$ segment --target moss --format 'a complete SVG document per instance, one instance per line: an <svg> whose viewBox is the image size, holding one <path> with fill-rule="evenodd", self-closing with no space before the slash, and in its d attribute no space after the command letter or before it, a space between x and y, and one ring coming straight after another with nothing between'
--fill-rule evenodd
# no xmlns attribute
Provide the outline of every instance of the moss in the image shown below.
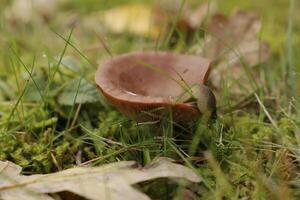
<svg viewBox="0 0 300 200"><path fill-rule="evenodd" d="M121 120L122 118L119 112L115 111L111 111L109 112L99 112L99 126L96 133L100 136L105 137L113 136L118 130L120 125L117 123L115 123Z"/></svg>
<svg viewBox="0 0 300 200"><path fill-rule="evenodd" d="M17 144L16 138L12 135L8 134L3 133L5 132L0 132L0 160L5 160L9 159L9 157L10 153L14 151L15 147Z"/></svg>
<svg viewBox="0 0 300 200"><path fill-rule="evenodd" d="M74 154L77 152L80 142L68 142L70 141L59 142L54 145L56 146L53 150L49 142L50 134L49 130L44 132L38 135L42 136L37 138L36 139L35 134L29 132L24 134L21 138L18 134L10 134L0 133L0 160L9 160L23 167L24 173L48 173L55 170L54 166L54 162L51 156L51 153L58 160L61 168L66 168L71 166L74 162Z"/></svg>
<svg viewBox="0 0 300 200"><path fill-rule="evenodd" d="M293 105L298 101L286 101L285 92L281 90L285 81L286 63L297 65L300 59L296 59L299 53L296 45L300 43L299 25L300 15L294 17L294 34L293 49L287 51L287 27L289 7L289 1L279 0L272 4L267 0L246 1L234 0L230 1L218 1L219 9L229 15L235 9L248 9L260 13L263 18L261 39L269 42L273 53L268 63L257 67L254 76L266 74L266 85L258 85L264 92L263 102L275 121L277 127L271 124L256 105L254 98L251 104L246 103L245 107L227 114L220 112L220 117L215 125L208 129L206 125L202 126L200 141L200 145L195 145L197 149L195 155L187 155L198 125L192 122L184 130L177 126L170 126L170 122L147 125L139 125L135 122L127 119L118 112L105 105L103 100L93 104L71 105L61 105L58 100L65 85L79 75L92 81L96 70L92 67L99 59L104 61L108 56L101 49L94 51L82 51L83 55L89 59L89 63L69 46L64 57L72 55L82 70L78 73L65 72L61 64L55 76L52 78L60 53L66 43L42 25L34 23L30 26L15 26L10 28L9 24L3 21L1 28L5 40L14 48L24 63L31 69L34 57L38 58L32 73L35 82L30 79L25 93L9 122L7 122L13 109L10 105L20 97L24 85L29 77L16 56L7 50L7 45L0 42L0 70L2 83L0 94L1 103L0 108L0 160L9 160L23 167L23 173L29 174L53 172L74 166L78 155L82 155L81 160L83 162L99 157L103 159L94 164L99 164L123 160L135 160L141 163L160 156L168 156L181 163L190 162L202 177L203 181L197 186L198 194L204 199L213 199L224 190L218 178L211 166L206 162L203 150L212 152L217 161L221 171L236 190L235 199L277 199L267 196L271 192L263 183L262 177L268 177L268 182L275 184L286 181L281 172L286 172L292 182L298 183L299 166L294 123L299 123L299 117L284 115L281 110ZM93 10L104 9L130 2L140 2L136 0L101 1L95 7L96 0L77 0L73 3L64 3L56 19L48 24L66 38L70 32L61 19L66 11L77 11L82 13L83 20ZM119 53L142 49L154 50L154 41L126 34L115 35L107 33L106 42L116 56ZM72 44L79 50L98 41L94 33L81 31L80 27L74 29ZM170 51L189 52L190 45L180 43ZM65 129L69 116L74 117L74 126L70 129ZM151 193L155 196L160 196L156 185ZM164 135L173 142L174 148L167 144ZM224 101L219 103L226 105L229 101L225 94ZM231 106L243 99L232 99ZM47 85L50 78L54 79L48 90ZM161 46L162 39L157 40L157 47ZM4 4L0 2L0 8L4 13ZM193 0L196 6L200 5L198 0ZM297 188L290 188L296 192L300 195ZM39 69L43 71L43 76L39 75ZM41 90L37 91L36 83ZM212 193L207 187L212 187ZM227 196L223 199L233 199ZM40 91L44 98L40 98ZM299 6L297 1L294 5ZM71 104L74 100L72 95Z"/></svg>
<svg viewBox="0 0 300 200"><path fill-rule="evenodd" d="M71 167L75 164L75 156L78 150L80 145L80 141L78 140L72 140L71 142L69 141L64 141L61 143L55 148L53 152L58 165L59 165L59 168L63 169Z"/></svg>

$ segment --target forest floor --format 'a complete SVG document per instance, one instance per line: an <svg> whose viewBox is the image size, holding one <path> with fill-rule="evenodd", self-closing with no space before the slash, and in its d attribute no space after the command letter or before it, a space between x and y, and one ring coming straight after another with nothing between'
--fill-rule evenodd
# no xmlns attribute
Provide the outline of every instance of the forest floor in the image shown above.
<svg viewBox="0 0 300 200"><path fill-rule="evenodd" d="M260 41L267 44L268 50L262 62L256 59L252 65L238 66L234 69L227 65L225 73L213 67L208 83L217 97L218 119L208 128L201 119L180 126L165 118L159 122L139 123L125 117L106 102L97 89L94 79L94 75L99 63L121 53L144 50L157 50L184 53L197 54L206 35L208 20L202 22L201 28L188 32L176 26L176 22L181 19L181 12L169 13L165 21L166 26L160 25L153 29L153 35L138 31L139 27L124 28L119 32L114 30L117 23L122 23L134 9L134 5L143 3L145 11L158 3L154 1L120 0L111 1L103 0L76 0L72 1L56 0L57 4L37 5L37 12L32 13L30 8L22 7L22 11L9 0L1 0L0 5L0 63L0 160L9 160L23 167L23 174L49 173L69 168L93 160L90 164L94 166L122 160L135 160L143 166L158 157L169 157L195 170L201 178L201 183L188 186L188 190L198 199L300 199L300 45L300 15L296 13L300 8L299 2L295 0L209 1L215 3L215 10L207 14L207 18L218 13L230 16L237 10L254 13L260 17L261 28L258 34L254 33ZM180 188L174 182L152 181L138 186L153 199L168 199L177 195ZM119 14L113 14L114 23L105 22L105 15L116 7ZM207 1L184 1L195 8ZM157 33L162 26L170 28L165 35ZM214 78L222 73L221 81L215 83ZM235 17L229 19L230 23L235 23ZM144 15L136 21L143 20ZM239 77L232 77L233 73Z"/></svg>

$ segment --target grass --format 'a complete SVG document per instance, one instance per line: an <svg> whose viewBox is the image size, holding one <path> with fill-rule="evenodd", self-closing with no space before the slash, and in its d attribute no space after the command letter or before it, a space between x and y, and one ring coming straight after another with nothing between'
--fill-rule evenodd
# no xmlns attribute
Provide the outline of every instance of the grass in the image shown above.
<svg viewBox="0 0 300 200"><path fill-rule="evenodd" d="M272 55L269 61L254 68L249 68L248 77L252 74L259 77L258 86L244 89L241 83L242 96L234 98L227 79L223 81L222 90L218 91L219 119L208 128L201 118L183 126L175 124L168 117L161 122L138 123L125 117L108 105L100 94L95 91L93 76L97 67L97 62L128 51L147 50L158 47L172 51L190 52L191 45L183 43L183 34L178 34L180 42L170 48L171 33L168 39L156 42L149 39L128 34L116 35L108 33L102 35L100 24L97 32L93 32L80 23L72 29L69 25L72 21L72 13L78 13L82 19L92 11L101 10L128 3L128 1L115 1L77 0L65 3L55 18L46 24L36 17L31 24L11 24L1 15L0 22L0 159L12 161L22 166L24 174L47 173L68 168L77 165L97 165L122 160L135 160L144 165L159 156L166 156L175 159L196 171L202 178L202 183L195 185L188 185L189 190L193 192L197 199L240 199L244 197L251 199L298 199L300 195L300 160L299 98L300 50L299 46L300 18L296 13L300 5L296 0L279 0L275 1L257 0L244 2L238 1L217 1L220 11L228 14L237 8L248 9L259 13L263 18L262 38L270 43ZM183 187L177 186L172 182L154 181L139 186L153 198L163 198L168 199L172 196L183 195ZM8 4L0 2L1 14ZM96 50L89 50L95 44L101 44ZM251 78L245 82L251 86ZM171 31L178 32L174 25Z"/></svg>

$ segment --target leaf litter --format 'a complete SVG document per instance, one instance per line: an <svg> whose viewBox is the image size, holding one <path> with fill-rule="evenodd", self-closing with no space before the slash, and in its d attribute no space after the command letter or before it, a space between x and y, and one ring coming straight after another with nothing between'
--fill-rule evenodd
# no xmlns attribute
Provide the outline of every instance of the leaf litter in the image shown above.
<svg viewBox="0 0 300 200"><path fill-rule="evenodd" d="M132 187L132 185L142 182L158 178L166 178L185 179L191 182L200 182L200 178L190 169L184 166L174 163L171 159L165 158L159 158L144 167L140 167L133 161L122 161L108 164L97 167L77 167L50 174L42 175L34 175L28 176L20 175L21 171L21 167L11 162L7 161L6 162L0 161L0 197L4 200L17 200L22 199L26 200L39 199L54 199L49 194L64 191L68 191L89 199L133 199L141 200L151 199L145 194Z"/></svg>
<svg viewBox="0 0 300 200"><path fill-rule="evenodd" d="M176 18L180 11L180 1L167 1L165 0L159 4L152 6L144 4L128 4L115 7L105 11L102 14L102 22L104 26L111 32L117 34L127 33L132 34L138 36L145 37L156 38L163 34L167 34L170 31L172 19ZM213 3L209 4L205 3L195 8L191 8L193 7L187 3L185 3L176 25L178 29L185 30L190 30L195 31L202 23L207 16L215 11L215 7Z"/></svg>
<svg viewBox="0 0 300 200"><path fill-rule="evenodd" d="M198 52L198 53L211 58L215 61L215 65L212 71L210 80L216 89L220 89L222 80L225 79L229 81L232 93L241 93L240 88L235 85L236 81L241 81L243 85L247 86L249 81L244 82L246 74L243 65L251 67L266 61L269 57L269 50L267 44L259 40L259 35L261 27L261 22L258 16L254 13L238 11L228 17L218 13L209 19L207 26L208 31L204 38L204 44ZM2 196L3 191L5 195L15 194L15 197L7 197L10 199L23 199L27 194L29 199L35 199L41 197L44 199L53 199L44 193L58 192L54 189L63 189L58 187L54 188L49 187L51 182L61 178L61 181L65 181L65 175L82 175L79 181L83 180L81 185L85 191L84 182L88 187L93 186L94 182L89 180L85 180L86 177L93 178L89 176L85 177L84 170L91 170L95 168L77 168L47 175L43 175L23 176L19 175L21 169L19 166L12 163L5 162L5 167L1 161L0 164L0 196L4 199ZM160 25L154 25L158 27L153 29L153 34L149 29L153 22L153 8L149 6L140 7L135 5L132 6L148 14L141 16L141 20L146 24L139 23L134 27L132 20L128 15L133 9L127 6L115 8L120 11L116 20L120 20L118 27L114 24L108 23L114 16L114 9L105 11L104 15L109 16L106 23L104 18L104 24L111 31L118 34L126 32L143 37L148 37L150 32L150 37L157 37L162 30ZM112 175L114 170L123 175L126 174L123 170L134 171L142 169L132 169L133 162L119 162L121 166L116 163L102 167L104 168L110 166ZM61 104L73 105L75 95L79 91L71 90L71 84L59 98ZM121 191L122 197L119 198L124 198L123 193L128 191L141 196L147 200L146 196L138 192L130 186L133 182L127 182L122 179L120 185L116 184L117 189L127 188ZM198 19L196 22L191 19L193 30L203 24L203 20L206 15L201 12L201 8L198 9L198 17L191 17L196 15L187 15L183 18ZM91 89L84 89L82 98L78 98L78 103L84 103L94 99L94 94L87 92ZM160 19L161 15L157 15L159 22L169 19L165 16ZM11 188L1 191L6 182ZM29 182L29 185L21 185L19 181ZM73 95L66 95L69 99L63 96L69 92ZM74 176L70 183L76 183ZM74 172L78 169L79 174L71 174ZM31 180L38 181L31 184ZM112 192L121 192L118 190L114 191L112 188ZM143 170L149 170L146 166ZM140 181L150 180L149 178ZM86 93L91 94L86 97ZM49 183L45 180L49 178ZM98 184L104 185L103 182ZM17 179L17 183L13 182ZM112 185L116 183L112 181ZM21 186L16 188L13 186ZM203 11L207 9L203 8Z"/></svg>
<svg viewBox="0 0 300 200"><path fill-rule="evenodd" d="M247 89L251 89L249 82L250 82L247 78L247 70L244 68L255 66L268 60L270 56L270 52L268 44L260 40L259 36L261 29L261 20L258 15L252 12L240 11L238 10L229 17L222 14L217 14L209 19L207 30L208 31L207 35L204 39L204 44L201 49L199 49L200 54L213 60L214 62L214 66L210 78L212 83L215 88L220 89L222 82L225 78L232 93L241 93L241 89L237 82L237 81Z"/></svg>
<svg viewBox="0 0 300 200"><path fill-rule="evenodd" d="M233 95L239 95L254 89L253 88L252 82L262 81L256 76L249 77L249 73L256 73L253 70L249 71L249 67L251 68L267 61L270 56L270 51L268 43L261 41L260 36L262 23L260 18L255 12L237 10L229 16L224 15L216 12L215 2L212 0L210 4L204 3L197 7L193 7L187 3L183 6L182 11L176 24L177 29L185 31L191 31L195 33L199 30L206 31L202 40L202 45L198 43L193 46L191 51L195 53L211 59L213 61L213 65L209 79L215 89L220 90L222 87L222 83L225 79ZM111 8L111 9L103 12L102 21L103 27L112 33L118 34L127 33L138 36L151 38L164 37L170 30L171 23L180 10L180 3L176 2L164 0L161 4L153 6L142 4L128 4Z"/></svg>
<svg viewBox="0 0 300 200"><path fill-rule="evenodd" d="M14 0L11 5L7 7L4 13L5 18L15 23L25 23L25 24L29 23L35 18L39 19L42 18L45 20L48 20L53 17L56 12L61 4L64 0L50 0L52 1L44 0Z"/></svg>

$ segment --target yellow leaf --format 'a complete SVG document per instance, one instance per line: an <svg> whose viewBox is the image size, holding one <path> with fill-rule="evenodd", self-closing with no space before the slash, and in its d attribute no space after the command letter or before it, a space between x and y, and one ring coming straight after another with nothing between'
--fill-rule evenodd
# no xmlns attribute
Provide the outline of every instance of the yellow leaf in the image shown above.
<svg viewBox="0 0 300 200"><path fill-rule="evenodd" d="M158 35L160 30L155 24L154 17L154 10L150 6L139 4L134 4L132 5L126 5L118 7L113 8L104 12L103 18L105 26L112 32L120 34L126 32L137 35L142 36L149 36L154 37Z"/></svg>

